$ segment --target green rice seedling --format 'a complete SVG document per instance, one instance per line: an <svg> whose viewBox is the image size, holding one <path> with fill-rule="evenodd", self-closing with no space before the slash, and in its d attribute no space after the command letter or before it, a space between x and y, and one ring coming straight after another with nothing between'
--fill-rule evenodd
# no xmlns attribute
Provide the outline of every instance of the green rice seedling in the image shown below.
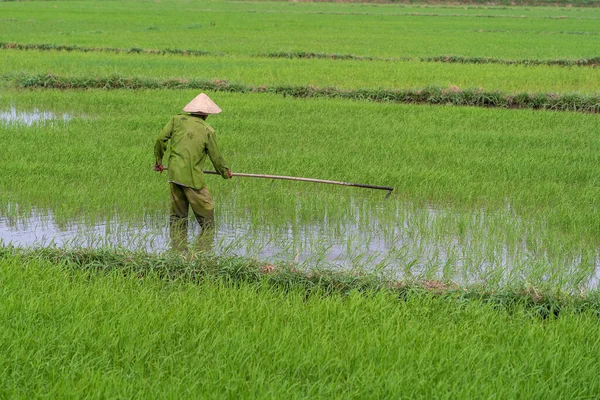
<svg viewBox="0 0 600 400"><path fill-rule="evenodd" d="M79 82L87 82L91 86L95 78L108 78L118 76L122 82L131 77L129 82L144 81L149 82L158 78L163 81L173 81L170 85L196 80L209 80L224 83L229 90L242 90L245 86L264 87L302 86L333 87L342 89L365 90L363 96L384 99L381 89L412 89L433 86L449 88L462 96L480 97L478 91L536 92L561 94L566 93L593 94L598 92L596 84L600 70L593 68L565 68L548 66L445 64L411 61L389 63L378 61L367 62L353 61L266 59L259 59L247 57L215 57L209 56L193 59L168 56L84 53L70 54L4 50L0 64L7 80L26 75L28 80L34 80L28 75L48 75L68 77Z"/></svg>
<svg viewBox="0 0 600 400"><path fill-rule="evenodd" d="M394 62L405 61L415 61L468 64L486 64L525 65L529 66L536 65L561 66L598 66L600 62L600 57L588 57L580 59L553 59L545 60L531 59L513 60L485 57L468 57L444 55L414 58L407 57L395 58L382 58L367 56L360 56L349 54L331 54L307 52L281 52L261 53L252 56L256 57L298 59L315 59ZM4 43L0 42L0 49L32 50L51 51L124 53L161 55L206 56L211 54L201 50L177 49L149 49L131 48L127 49L117 48L105 48L86 47L74 45L36 44Z"/></svg>
<svg viewBox="0 0 600 400"><path fill-rule="evenodd" d="M135 394L151 397L330 397L413 396L512 397L520 395L560 397L592 397L598 391L598 314L587 307L598 299L591 297L571 307L553 303L540 303L537 293L519 291L499 293L471 292L444 297L431 286L429 290L397 288L399 296L391 291L357 290L365 280L321 277L320 285L281 274L262 275L240 260L222 261L216 268L207 264L195 275L178 259L147 258L139 254L73 252L68 254L45 250L37 254L16 254L4 249L0 251L0 278L3 290L0 300L0 322L5 328L0 336L2 347L10 350L10 357L0 358L3 397L26 397L62 397L77 393L88 395L100 393L108 397ZM219 275L204 279L210 271L221 271ZM165 277L170 268L177 268L171 278ZM423 373L429 377L426 385L419 378Z"/></svg>
<svg viewBox="0 0 600 400"><path fill-rule="evenodd" d="M351 54L374 57L428 57L448 54L465 57L481 57L515 59L547 59L568 58L577 59L596 56L599 14L596 9L548 8L531 9L498 7L474 8L457 7L429 8L388 6L364 8L360 5L260 3L234 3L215 1L197 3L177 2L145 4L141 1L118 4L101 2L63 3L55 9L52 4L38 4L18 2L1 3L0 10L5 20L0 28L1 41L25 44L36 43L43 37L45 42L66 46L128 48L169 48L194 49L215 53L246 55L268 52L308 52L330 54ZM187 26L199 23L205 26L192 36ZM158 30L149 31L148 26L155 26ZM287 35L279 35L284 26ZM203 48L197 49L199 39Z"/></svg>

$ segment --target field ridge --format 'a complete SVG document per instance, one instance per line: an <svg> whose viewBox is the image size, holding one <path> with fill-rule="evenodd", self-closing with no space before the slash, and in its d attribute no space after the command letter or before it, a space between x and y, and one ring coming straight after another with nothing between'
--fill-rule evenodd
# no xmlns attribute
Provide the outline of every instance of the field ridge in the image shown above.
<svg viewBox="0 0 600 400"><path fill-rule="evenodd" d="M352 0L294 0L305 3L348 3L381 4L414 5L418 4L433 5L462 6L466 5L479 6L516 6L563 7L567 6L578 7L600 7L600 1L596 0L541 0L497 0L493 1L481 0L461 0L463 1L449 0L447 1L441 0ZM274 2L289 1L287 0L269 0Z"/></svg>
<svg viewBox="0 0 600 400"><path fill-rule="evenodd" d="M254 55L269 58L311 59L312 58L323 59L346 60L369 61L385 61L389 62L410 61L450 63L471 64L492 64L515 65L537 65L560 66L570 67L571 66L600 66L600 56L576 59L525 59L515 60L486 57L470 57L451 55L446 55L423 57L409 57L389 58L366 56L361 56L349 54L333 54L309 52L271 52Z"/></svg>
<svg viewBox="0 0 600 400"><path fill-rule="evenodd" d="M397 281L376 273L361 271L336 271L329 269L299 270L292 264L274 265L240 257L221 257L199 252L188 258L176 253L153 254L111 249L65 249L48 247L35 249L0 247L0 260L19 259L23 261L44 260L63 268L102 273L117 271L121 274L136 276L141 279L152 275L167 280L180 280L192 282L200 282L207 279L224 278L231 283L267 283L275 288L290 291L301 289L309 296L314 293L329 295L339 294L346 295L356 291L364 294L386 291L392 293L400 300L426 295L462 303L466 301L477 301L508 311L518 306L523 306L542 318L557 317L564 311L579 313L591 311L600 318L600 292L592 290L575 294L551 288L540 288L529 285L509 287L487 287L481 284L463 288L451 281L446 282L435 280Z"/></svg>
<svg viewBox="0 0 600 400"><path fill-rule="evenodd" d="M405 62L410 61L467 64L535 65L560 66L568 67L579 66L600 66L600 56L572 59L563 58L559 59L507 59L487 57L469 57L454 55L444 55L424 57L379 57L348 54L296 51L281 51L275 52L252 54L251 57L258 58L314 59L348 60L361 61ZM176 55L197 57L202 56L224 56L224 53L215 53L203 50L166 48L158 49L150 49L135 47L128 48L106 47L90 47L75 45L63 45L44 43L34 43L26 44L10 42L0 42L0 49L23 50L82 52L98 52L134 54Z"/></svg>
<svg viewBox="0 0 600 400"><path fill-rule="evenodd" d="M180 79L174 78L164 80L113 75L108 77L72 77L49 74L40 74L34 75L21 74L13 76L5 75L19 88L76 89L194 89L238 93L268 93L297 98L335 98L353 100L415 104L445 105L523 109L600 113L600 94L587 95L575 93L564 94L544 93L518 93L510 94L499 91L487 91L480 89L463 89L453 86L447 88L435 87L427 87L415 89L359 89L349 90L332 87L322 87L294 85L248 85L240 83L231 83L226 80L196 79Z"/></svg>
<svg viewBox="0 0 600 400"><path fill-rule="evenodd" d="M587 20L597 20L600 18L590 17L573 17L564 15L556 16L533 16L501 14L497 15L491 14L461 14L457 13L453 14L439 13L405 12L407 13L383 13L361 12L356 12L310 11L300 11L274 10L253 10L240 10L236 12L243 13L281 14L317 15L328 15L377 16L410 17L447 17L470 18L501 19L552 19Z"/></svg>

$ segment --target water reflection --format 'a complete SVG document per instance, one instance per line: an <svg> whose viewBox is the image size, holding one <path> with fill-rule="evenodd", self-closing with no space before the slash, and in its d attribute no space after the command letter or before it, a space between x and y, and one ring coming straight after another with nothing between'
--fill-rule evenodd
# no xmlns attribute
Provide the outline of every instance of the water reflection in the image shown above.
<svg viewBox="0 0 600 400"><path fill-rule="evenodd" d="M6 111L0 111L0 123L9 124L15 124L31 126L37 123L50 122L68 122L74 119L72 115L65 113L55 113L47 111L42 111L35 109L32 111L18 111L14 106Z"/></svg>
<svg viewBox="0 0 600 400"><path fill-rule="evenodd" d="M260 223L243 213L218 214L214 237L205 246L218 255L237 255L271 262L294 263L311 268L318 267L352 269L359 268L386 272L399 278L452 280L461 285L475 283L506 284L518 281L537 285L548 282L573 291L597 288L600 275L600 251L595 247L579 247L562 243L546 242L538 227L533 227L515 218L511 219L505 214L492 215L481 212L461 213L431 208L418 209L398 203L392 210L373 210L368 214L358 207L348 212L348 218L343 221L324 219L316 222ZM115 218L92 224L75 221L58 224L48 210L34 210L28 217L11 218L0 216L0 242L21 247L54 245L58 246L99 247L123 247L151 252L161 252L170 249L168 217L160 218L145 217L137 221L121 221ZM190 224L191 244L200 232L196 222Z"/></svg>

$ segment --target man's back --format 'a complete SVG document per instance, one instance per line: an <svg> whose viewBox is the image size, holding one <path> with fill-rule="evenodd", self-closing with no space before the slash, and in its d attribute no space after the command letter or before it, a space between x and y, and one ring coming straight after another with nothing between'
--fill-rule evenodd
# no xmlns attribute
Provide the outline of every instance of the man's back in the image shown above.
<svg viewBox="0 0 600 400"><path fill-rule="evenodd" d="M167 142L171 139L171 153L169 159L169 181L184 186L201 190L204 186L204 177L203 170L207 154L209 156L215 168L223 177L227 177L227 169L223 158L217 146L214 130L201 117L185 114L178 114L167 123L157 141L155 149L156 156L161 159L167 146Z"/></svg>

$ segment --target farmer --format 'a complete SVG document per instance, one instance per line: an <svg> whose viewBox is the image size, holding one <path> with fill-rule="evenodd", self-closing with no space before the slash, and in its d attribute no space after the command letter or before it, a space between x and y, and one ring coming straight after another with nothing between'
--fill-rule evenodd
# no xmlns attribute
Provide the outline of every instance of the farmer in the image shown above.
<svg viewBox="0 0 600 400"><path fill-rule="evenodd" d="M208 155L216 171L225 179L231 179L232 175L223 158L218 148L214 129L205 122L209 114L217 114L222 111L206 94L201 93L182 109L185 113L179 114L171 118L156 141L154 153L156 158L154 171L161 172L166 169L161 163L169 141L171 150L168 163L168 176L170 188L171 205L170 222L170 232L171 244L174 250L184 251L187 244L187 226L188 208L191 207L202 230L201 250L209 250L214 230L214 203L204 182L203 166Z"/></svg>

